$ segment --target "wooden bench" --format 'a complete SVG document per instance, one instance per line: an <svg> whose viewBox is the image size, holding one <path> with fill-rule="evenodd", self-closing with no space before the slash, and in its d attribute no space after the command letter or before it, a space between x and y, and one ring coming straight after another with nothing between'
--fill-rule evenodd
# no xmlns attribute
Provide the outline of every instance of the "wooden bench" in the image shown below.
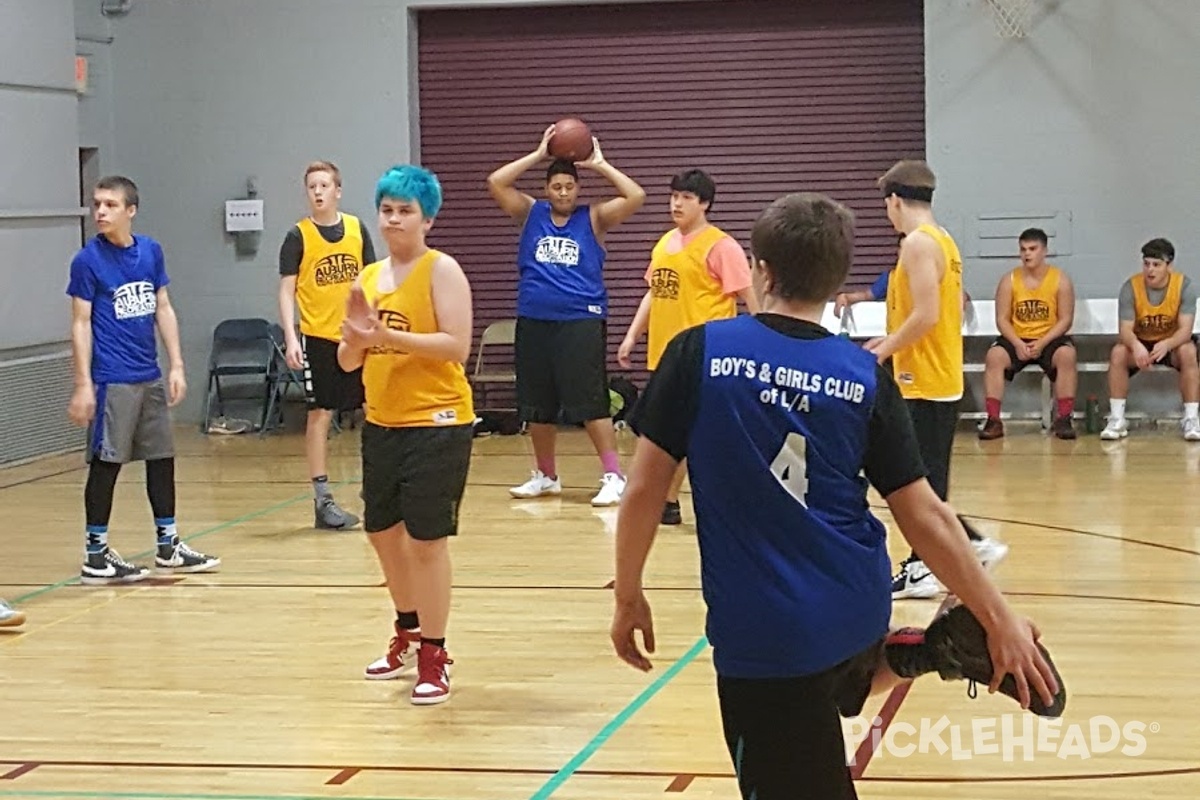
<svg viewBox="0 0 1200 800"><path fill-rule="evenodd" d="M1077 299L1072 329L1068 333L1076 342L1079 355L1077 368L1080 373L1107 373L1110 344L1115 342L1119 333L1118 304L1116 297L1115 298ZM964 309L964 345L968 355L964 358L964 374L983 374L985 367L983 358L989 343L999 335L995 320L995 300L971 300ZM833 314L833 303L827 305L822 324L831 331L846 333L851 339L863 341L886 334L886 306L884 302L863 302L853 306L848 317L840 320ZM1048 428L1052 419L1053 407L1052 383L1037 369L1019 375L1035 374L1041 376L1041 420L1043 427ZM962 413L963 419L984 419L985 411ZM1079 347L1089 341L1109 346L1087 348ZM1083 356L1085 348L1097 353L1090 359ZM1169 366L1157 366L1154 370L1170 370ZM970 355L973 351L980 353L977 357ZM1196 322L1200 326L1200 314Z"/></svg>

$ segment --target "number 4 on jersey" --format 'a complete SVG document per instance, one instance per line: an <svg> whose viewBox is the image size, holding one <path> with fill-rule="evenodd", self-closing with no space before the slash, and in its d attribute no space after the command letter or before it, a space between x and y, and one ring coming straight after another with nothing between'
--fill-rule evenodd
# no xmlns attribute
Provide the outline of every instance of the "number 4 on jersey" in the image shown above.
<svg viewBox="0 0 1200 800"><path fill-rule="evenodd" d="M801 434L793 432L788 434L770 467L771 472L785 490L802 506L808 507L805 499L808 487L806 453L806 439Z"/></svg>

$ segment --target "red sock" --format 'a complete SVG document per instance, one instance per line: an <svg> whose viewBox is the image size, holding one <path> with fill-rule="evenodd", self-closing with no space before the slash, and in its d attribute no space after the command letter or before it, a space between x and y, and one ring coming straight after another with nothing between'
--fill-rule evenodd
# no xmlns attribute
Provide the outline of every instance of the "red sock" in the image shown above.
<svg viewBox="0 0 1200 800"><path fill-rule="evenodd" d="M1072 415L1075 397L1068 397L1066 398L1057 398L1057 408L1059 417L1068 417Z"/></svg>
<svg viewBox="0 0 1200 800"><path fill-rule="evenodd" d="M985 399L986 411L988 418L999 419L1001 407L1001 401L998 399L989 397Z"/></svg>

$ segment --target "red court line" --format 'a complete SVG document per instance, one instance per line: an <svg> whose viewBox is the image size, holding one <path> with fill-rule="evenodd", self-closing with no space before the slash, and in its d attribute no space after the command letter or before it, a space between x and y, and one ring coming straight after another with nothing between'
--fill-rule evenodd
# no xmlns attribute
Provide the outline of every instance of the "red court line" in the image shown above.
<svg viewBox="0 0 1200 800"><path fill-rule="evenodd" d="M0 780L15 780L41 766L41 762L28 762L0 776Z"/></svg>
<svg viewBox="0 0 1200 800"><path fill-rule="evenodd" d="M1054 782L1173 776L1200 774L1200 766L1123 772L1009 776L939 776L935 775L873 776L860 778L863 782L884 783L938 783L955 784L978 783L1034 783L1044 781ZM144 762L45 760L33 762L0 758L0 764L19 765L17 769L2 777L25 773L39 767L61 767L132 768L261 771L291 771L295 770L337 772L348 769L335 765L243 763ZM397 765L374 765L351 768L358 772L429 773L492 775L535 775L542 776L554 774L556 770L548 768L509 768ZM618 778L649 778L678 780L681 776L677 771L581 769L575 774L579 776ZM695 772L683 777L714 779L735 779L733 772Z"/></svg>
<svg viewBox="0 0 1200 800"><path fill-rule="evenodd" d="M688 788L695 778L695 775L679 774L672 782L665 791L669 793L682 793Z"/></svg>
<svg viewBox="0 0 1200 800"><path fill-rule="evenodd" d="M912 681L907 681L895 687L885 701L878 715L880 722L877 736L873 727L856 752L851 772L854 779L860 779L865 772L875 752L911 689ZM958 601L953 595L948 595L932 616L931 621L936 619Z"/></svg>
<svg viewBox="0 0 1200 800"><path fill-rule="evenodd" d="M342 770L326 782L326 785L343 785L359 773L362 770L358 768L347 768Z"/></svg>

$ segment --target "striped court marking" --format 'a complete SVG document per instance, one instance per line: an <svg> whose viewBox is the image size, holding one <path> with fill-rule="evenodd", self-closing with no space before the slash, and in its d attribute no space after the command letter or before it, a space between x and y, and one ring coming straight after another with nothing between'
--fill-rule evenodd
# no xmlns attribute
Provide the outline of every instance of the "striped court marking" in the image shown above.
<svg viewBox="0 0 1200 800"><path fill-rule="evenodd" d="M571 759L561 768L536 792L531 796L530 800L544 800L550 797L568 780L635 714L643 707L687 666L707 648L708 640L704 637L700 637L689 650L669 667L666 671L650 684L610 721Z"/></svg>

